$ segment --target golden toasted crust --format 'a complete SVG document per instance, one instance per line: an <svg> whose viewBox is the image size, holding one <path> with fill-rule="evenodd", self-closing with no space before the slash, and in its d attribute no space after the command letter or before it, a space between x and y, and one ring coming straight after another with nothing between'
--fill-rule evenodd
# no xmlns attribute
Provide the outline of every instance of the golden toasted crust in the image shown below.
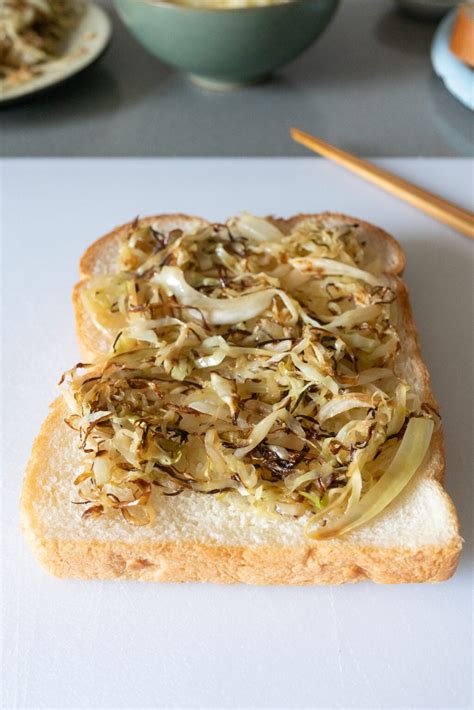
<svg viewBox="0 0 474 710"><path fill-rule="evenodd" d="M59 577L69 577L110 579L116 577L141 580L174 582L199 581L223 583L278 584L339 584L369 579L379 583L434 582L449 578L454 573L461 548L461 540L457 534L448 545L410 548L402 547L378 547L331 540L312 542L303 538L300 546L268 545L242 546L216 545L185 541L154 542L149 540L133 542L69 539L60 539L49 535L38 518L35 506L41 495L45 459L50 455L50 444L54 434L62 425L66 409L62 398L57 398L34 444L24 483L21 504L22 527L36 556L48 571ZM425 465L436 476L443 458L442 438L438 431ZM449 501L450 513L457 526L454 505Z"/></svg>
<svg viewBox="0 0 474 710"><path fill-rule="evenodd" d="M153 543L149 542L137 543L67 540L39 538L32 531L35 554L44 567L54 576L90 579L108 579L117 578L161 582L207 582L227 584L242 583L261 585L279 584L288 585L330 584L335 585L367 579L383 584L437 582L447 580L455 571L460 552L460 542L455 542L447 547L425 547L420 549L388 548L340 547L335 551L329 543L315 547L240 547L218 546L184 542Z"/></svg>
<svg viewBox="0 0 474 710"><path fill-rule="evenodd" d="M440 546L402 547L378 547L331 540L314 543L303 540L301 546L248 546L242 547L184 542L154 542L149 540L132 544L118 541L55 539L46 535L36 517L34 504L38 497L38 483L41 479L42 462L47 454L53 430L62 425L61 404L55 403L35 443L25 479L22 500L22 518L25 531L35 553L48 570L59 577L110 578L116 577L156 581L208 581L224 583L241 582L256 584L336 584L368 578L381 583L440 581L451 576L455 569L461 548L456 512L449 497L441 486L444 472L444 441L442 432L435 433L423 466L423 475L434 480L443 494L455 533L449 544ZM406 354L425 400L436 406L430 387L429 375L422 359L406 287L399 277L405 267L405 257L397 241L385 232L367 223L339 214L325 213L321 215L299 215L289 220L271 219L283 230L290 228L300 220L315 217L361 225L370 240L369 248L381 255L384 273L392 280L398 294L397 300L400 322L408 349ZM113 255L119 236L131 227L131 222L115 230L93 244L81 260L81 280L74 290L73 300L82 355L88 358L102 353L106 344L89 319L82 303L81 292L91 275L114 267L113 259L104 258L104 254ZM140 223L152 223L163 220L188 221L183 215L149 217Z"/></svg>
<svg viewBox="0 0 474 710"><path fill-rule="evenodd" d="M104 254L107 250L125 234L134 227L135 221L132 221L117 227L90 245L81 258L79 268L81 278L86 278L92 276L96 271L97 264L103 260ZM172 223L176 229L187 225L191 228L196 228L207 225L207 221L199 217L190 216L178 213L172 213L170 214L151 216L139 219L138 223L143 226L152 225L160 225L165 229L167 223Z"/></svg>

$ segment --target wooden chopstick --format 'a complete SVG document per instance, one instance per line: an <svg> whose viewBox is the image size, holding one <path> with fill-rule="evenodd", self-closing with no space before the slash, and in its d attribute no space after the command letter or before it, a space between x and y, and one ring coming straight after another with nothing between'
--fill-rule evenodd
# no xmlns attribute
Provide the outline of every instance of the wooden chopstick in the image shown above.
<svg viewBox="0 0 474 710"><path fill-rule="evenodd" d="M469 237L474 240L474 214L415 185L385 170L352 155L315 137L296 128L291 128L290 133L294 140L327 158L332 160L404 201L413 205L430 216Z"/></svg>

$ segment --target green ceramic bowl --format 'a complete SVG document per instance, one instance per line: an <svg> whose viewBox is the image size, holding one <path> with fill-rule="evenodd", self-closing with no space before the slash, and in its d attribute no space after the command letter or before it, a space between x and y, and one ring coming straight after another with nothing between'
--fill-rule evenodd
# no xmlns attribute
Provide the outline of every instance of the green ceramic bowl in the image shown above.
<svg viewBox="0 0 474 710"><path fill-rule="evenodd" d="M147 49L161 60L190 74L196 81L218 88L225 88L258 81L288 63L312 44L328 25L337 7L339 0L300 0L279 4L238 9L212 9L184 6L161 0L115 0L115 5L120 16L137 40Z"/></svg>

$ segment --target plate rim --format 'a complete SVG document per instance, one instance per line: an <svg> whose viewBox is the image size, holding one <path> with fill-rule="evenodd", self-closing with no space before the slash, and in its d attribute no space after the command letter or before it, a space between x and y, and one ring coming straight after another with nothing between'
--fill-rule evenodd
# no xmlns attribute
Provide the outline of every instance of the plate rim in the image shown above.
<svg viewBox="0 0 474 710"><path fill-rule="evenodd" d="M14 93L0 94L0 106L4 106L22 101L32 96L41 94L71 79L78 74L92 65L102 57L109 47L112 37L112 23L108 14L104 8L94 2L86 2L86 13L94 13L100 18L103 23L103 34L99 39L96 47L92 50L84 63L78 64L72 64L60 73L56 75L50 75L47 81L42 81L40 85L36 85L34 81L29 81L19 85L18 90Z"/></svg>

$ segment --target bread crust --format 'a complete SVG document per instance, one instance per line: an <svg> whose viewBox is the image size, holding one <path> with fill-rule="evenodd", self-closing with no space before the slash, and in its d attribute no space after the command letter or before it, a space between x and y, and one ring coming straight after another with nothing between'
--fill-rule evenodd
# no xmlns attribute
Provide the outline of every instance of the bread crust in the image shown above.
<svg viewBox="0 0 474 710"><path fill-rule="evenodd" d="M57 539L48 536L37 519L34 504L38 494L37 485L41 478L42 462L47 454L52 433L63 422L62 403L57 399L34 445L24 484L21 505L23 526L27 537L40 562L54 575L104 579L117 578L170 582L201 581L223 583L243 582L253 584L338 584L369 579L379 583L434 582L449 578L455 570L461 549L461 541L455 507L442 486L445 462L443 433L439 431L434 435L423 466L423 475L432 480L444 497L455 532L449 544L439 546L427 545L415 548L366 546L338 539L313 542L303 538L300 546L232 546L205 544L198 541L141 541L132 544L120 541ZM429 374L423 362L406 286L400 278L405 266L404 253L397 241L381 229L362 221L339 214L325 213L319 215L302 214L287 220L271 218L282 229L292 228L298 221L311 217L359 224L374 242L374 249L384 252L384 274L392 280L398 295L397 303L407 343L410 366L415 369L424 400L437 407L431 391ZM114 230L97 241L85 252L80 264L81 280L74 289L73 299L78 335L83 357L94 357L102 351L82 303L81 293L91 275L98 272L98 265L105 252L112 253L116 242L133 223L129 223ZM191 219L205 225L206 221L181 215L163 215L139 221L146 224L171 221L190 224Z"/></svg>
<svg viewBox="0 0 474 710"><path fill-rule="evenodd" d="M132 543L50 539L33 536L32 543L37 558L50 573L59 578L106 579L116 578L160 582L206 582L226 584L241 583L257 585L336 585L369 579L374 582L384 584L437 582L447 580L455 571L460 551L460 543L456 542L444 547L427 546L420 549L345 546L334 551L327 542L317 546L285 547L234 547L182 542L152 543Z"/></svg>
<svg viewBox="0 0 474 710"><path fill-rule="evenodd" d="M209 544L196 541L140 541L132 542L52 538L38 518L35 504L41 495L42 475L53 435L63 424L66 408L62 398L57 398L34 444L24 483L21 502L22 527L30 545L41 564L56 577L98 578L103 579L122 578L149 581L177 582L196 581L221 583L278 584L306 585L311 584L339 584L369 579L378 583L435 582L449 578L454 573L461 548L461 541L457 533L448 545L410 548L361 545L338 540L312 541L303 538L299 546L269 545L242 546ZM441 433L437 432L425 464L435 480L444 456ZM455 509L447 494L442 491L449 503L450 513L457 526ZM443 490L437 480L434 485Z"/></svg>

